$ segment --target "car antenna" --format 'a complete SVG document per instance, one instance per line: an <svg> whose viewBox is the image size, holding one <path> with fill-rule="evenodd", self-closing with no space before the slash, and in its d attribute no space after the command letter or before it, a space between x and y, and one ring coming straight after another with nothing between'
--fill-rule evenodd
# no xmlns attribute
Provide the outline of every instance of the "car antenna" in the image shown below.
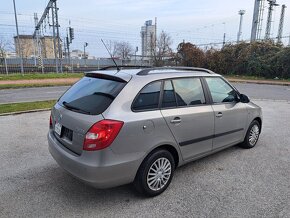
<svg viewBox="0 0 290 218"><path fill-rule="evenodd" d="M103 44L110 56L112 60L116 66L117 70L120 71L120 69L116 62L115 61L112 55L108 49L106 45L103 40L102 38L101 40Z"/></svg>

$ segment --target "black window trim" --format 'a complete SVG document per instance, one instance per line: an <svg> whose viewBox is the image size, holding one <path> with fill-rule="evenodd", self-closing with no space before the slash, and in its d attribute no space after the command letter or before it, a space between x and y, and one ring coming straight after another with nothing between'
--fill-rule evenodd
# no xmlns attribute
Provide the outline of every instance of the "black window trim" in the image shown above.
<svg viewBox="0 0 290 218"><path fill-rule="evenodd" d="M204 81L204 85L208 94L208 95L210 102L211 105L218 105L231 104L235 103L234 104L241 102L239 101L240 97L240 94L238 90L234 87L226 80L223 77L219 76L203 76L202 80ZM230 102L223 102L217 103L213 102L213 100L208 84L206 80L206 78L218 78L222 80L227 84L233 89L235 93L238 98L238 99L234 100L236 101Z"/></svg>
<svg viewBox="0 0 290 218"><path fill-rule="evenodd" d="M212 101L211 97L206 81L204 81L204 77L206 76L188 76L184 77L176 77L161 79L155 80L150 82L143 86L134 98L131 105L131 111L136 113L143 112L148 112L160 110L176 109L189 108L198 107L202 107L212 105ZM205 99L205 103L204 104L190 105L182 106L178 106L177 102L177 100L174 86L172 80L177 79L185 79L187 78L196 78L200 79L201 85ZM134 110L133 107L134 104L142 90L148 85L155 82L159 82L160 81L161 82L159 99L158 108L152 109ZM167 81L170 80L175 94L176 105L177 105L176 107L167 107L163 108L162 105L163 95L164 89L164 85L165 81Z"/></svg>

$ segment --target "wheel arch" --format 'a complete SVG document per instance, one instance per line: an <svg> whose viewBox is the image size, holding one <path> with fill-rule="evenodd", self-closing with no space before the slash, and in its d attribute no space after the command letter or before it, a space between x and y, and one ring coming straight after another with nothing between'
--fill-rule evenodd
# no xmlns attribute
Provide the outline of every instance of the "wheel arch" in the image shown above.
<svg viewBox="0 0 290 218"><path fill-rule="evenodd" d="M259 117L255 117L257 118L253 119L254 122L256 120L260 125L260 133L262 129L262 119Z"/></svg>

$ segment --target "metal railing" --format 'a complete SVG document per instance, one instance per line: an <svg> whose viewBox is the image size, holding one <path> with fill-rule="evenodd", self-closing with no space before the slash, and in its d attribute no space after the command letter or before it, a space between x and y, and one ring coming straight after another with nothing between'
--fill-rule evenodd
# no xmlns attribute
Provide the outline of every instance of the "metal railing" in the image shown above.
<svg viewBox="0 0 290 218"><path fill-rule="evenodd" d="M100 69L105 67L114 65L113 61L109 59L61 59L61 72L84 72L96 70ZM24 73L56 73L55 59L47 59L39 60L36 58L24 58L23 63ZM20 58L0 58L0 74L21 74L21 69L20 64L21 60ZM115 60L118 65L122 65L135 66L133 65L142 66L150 66L153 64L147 60L123 60L117 59L119 60Z"/></svg>

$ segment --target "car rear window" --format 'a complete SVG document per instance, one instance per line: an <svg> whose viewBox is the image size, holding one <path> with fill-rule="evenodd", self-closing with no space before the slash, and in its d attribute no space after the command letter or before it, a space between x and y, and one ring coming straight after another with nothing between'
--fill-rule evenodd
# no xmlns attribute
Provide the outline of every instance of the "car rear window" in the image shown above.
<svg viewBox="0 0 290 218"><path fill-rule="evenodd" d="M77 112L86 114L95 115L103 113L109 106L120 92L126 84L126 82L115 81L109 79L88 77L84 77L70 88L58 101L60 105L70 110Z"/></svg>

